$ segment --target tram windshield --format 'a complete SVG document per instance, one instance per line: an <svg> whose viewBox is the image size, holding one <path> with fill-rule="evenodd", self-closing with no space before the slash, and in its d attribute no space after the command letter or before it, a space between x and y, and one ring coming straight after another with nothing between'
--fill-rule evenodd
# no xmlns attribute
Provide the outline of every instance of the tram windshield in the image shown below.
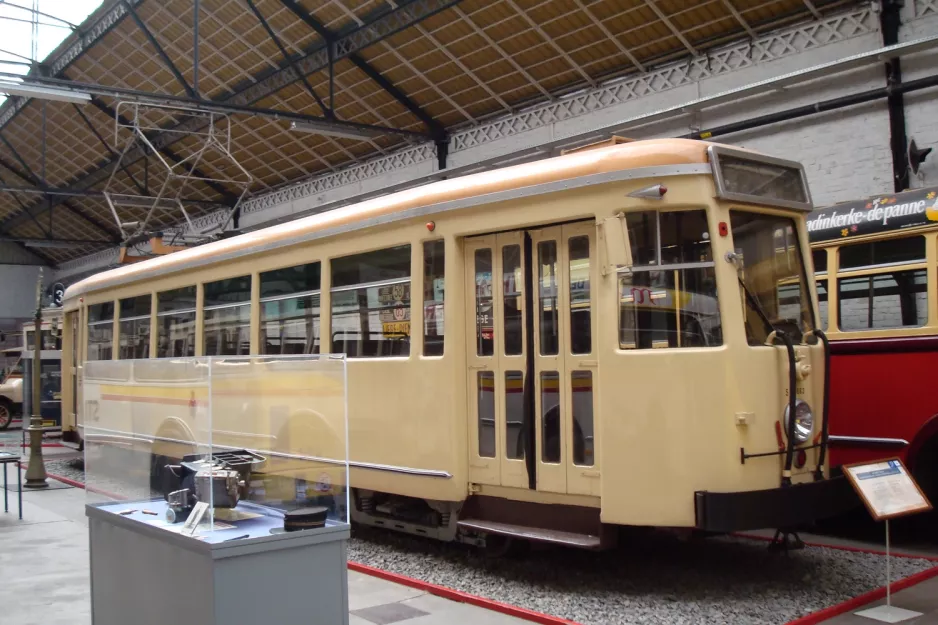
<svg viewBox="0 0 938 625"><path fill-rule="evenodd" d="M735 250L737 255L741 288L749 291L742 296L746 306L745 322L748 342L752 345L762 345L774 329L785 330L800 336L815 329L809 293L806 285L804 259L794 220L788 217L731 210L730 217ZM751 297L756 299L765 317L756 309Z"/></svg>

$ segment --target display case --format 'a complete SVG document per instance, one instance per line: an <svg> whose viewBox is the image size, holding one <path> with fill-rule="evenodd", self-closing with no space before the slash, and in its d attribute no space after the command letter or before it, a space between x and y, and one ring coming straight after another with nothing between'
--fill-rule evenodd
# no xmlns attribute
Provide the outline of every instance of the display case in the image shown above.
<svg viewBox="0 0 938 625"><path fill-rule="evenodd" d="M221 613L240 620L253 611L270 618L271 609L287 618L308 610L310 593L332 589L323 606L347 596L344 541L349 536L346 394L346 362L342 355L303 355L291 356L175 358L85 362L82 393L87 507L92 545L92 605L96 623L141 621L135 603L153 598L153 586L162 584L166 596L151 607L154 622L180 615L172 601L188 596L206 622L222 622ZM242 577L252 580L250 597L239 582L224 583ZM176 550L174 561L166 561L166 549ZM263 601L265 591L276 608Z"/></svg>

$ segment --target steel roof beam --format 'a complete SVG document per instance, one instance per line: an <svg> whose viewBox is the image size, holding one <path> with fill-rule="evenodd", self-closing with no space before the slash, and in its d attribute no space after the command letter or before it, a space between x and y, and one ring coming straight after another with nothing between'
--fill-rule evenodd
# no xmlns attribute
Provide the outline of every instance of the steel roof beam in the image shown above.
<svg viewBox="0 0 938 625"><path fill-rule="evenodd" d="M122 100L134 101L143 104L182 106L204 112L262 117L283 121L312 122L327 122L338 127L401 135L415 139L424 140L431 138L427 133L405 130L377 125L363 124L282 110L198 99L126 88L109 86L57 78L31 77L27 84L54 88L65 91L72 91ZM172 143L180 139L179 134L196 131L205 126L205 121L197 119L196 123L184 122L175 126L164 128L168 132L158 134L156 140L162 137L165 143ZM0 77L19 77L12 73L0 71Z"/></svg>
<svg viewBox="0 0 938 625"><path fill-rule="evenodd" d="M252 0L245 0L248 6L254 14L265 30L268 36L276 45L287 64L298 74L293 57L285 48L280 39L260 12ZM335 119L335 116L332 104L332 84L330 80L330 107L326 105L313 88L305 75L300 75L300 80L307 91L314 99L321 110L324 116L330 119Z"/></svg>
<svg viewBox="0 0 938 625"><path fill-rule="evenodd" d="M38 226L38 216L53 208L55 204L51 204L47 195L43 203L28 208L23 214L17 214L0 221L0 229L9 230L17 227L28 220L36 221ZM0 139L11 152L24 170L19 170L7 163L3 163L6 168L22 179L38 187L44 186L15 148L1 133ZM113 241L118 240L111 235L114 230L79 208L66 201L62 201L66 208L74 215L80 218ZM41 230L48 232L44 227L40 226Z"/></svg>
<svg viewBox="0 0 938 625"><path fill-rule="evenodd" d="M459 3L462 0L410 0L398 7L338 37L334 42L335 52L333 60L337 61L406 29ZM242 108L275 93L298 79L295 68L288 67L263 73L233 94L221 100L214 100L211 104L227 106L230 113L232 105ZM330 54L327 45L318 45L309 50L306 55L295 62L298 70L307 75L328 67ZM161 149L181 139L180 131L195 130L204 126L204 120L192 119L166 129L175 131L156 134L150 140L157 149ZM72 188L87 189L108 179L116 159L111 159L73 184ZM114 26L128 11L123 3L118 4L95 24L97 36L90 45ZM63 58L57 59L53 65L53 75L57 74L81 52L81 46L72 46L71 55L63 65ZM132 163L146 156L146 146L139 146L130 150L124 157L127 164ZM272 116L280 113L285 120L297 116L275 111L267 111ZM0 125L12 117L15 112L0 116ZM97 106L102 103L93 98L92 103ZM143 0L128 0L138 5Z"/></svg>
<svg viewBox="0 0 938 625"><path fill-rule="evenodd" d="M117 157L117 154L100 134L77 104L73 104L73 106L79 116L88 128L105 148L112 158ZM125 164L121 163L121 170L132 180L134 184L141 193L147 194L148 192L144 185L142 185L130 171Z"/></svg>
<svg viewBox="0 0 938 625"><path fill-rule="evenodd" d="M370 79L377 84L423 123L424 123L435 138L445 138L447 134L444 126L425 111L389 80L357 53L351 53L347 58L352 63ZM280 0L280 2L326 41L327 45L334 40L335 36L331 31L310 14L306 13L302 7L294 0Z"/></svg>
<svg viewBox="0 0 938 625"><path fill-rule="evenodd" d="M76 38L72 43L62 46L52 53L56 57L48 63L48 74L52 76L59 75L88 50L120 24L123 18L128 13L125 1L136 6L140 4L145 0L113 1L107 10L99 7L96 11L103 11L96 21L87 28L81 28L75 32ZM0 107L0 129L4 128L29 102L31 98L21 97L8 98Z"/></svg>
<svg viewBox="0 0 938 625"><path fill-rule="evenodd" d="M20 237L13 235L4 235L0 234L0 242L27 243L46 244L50 247L59 247L89 245L100 245L110 243L107 241L88 239L80 239L68 238L68 239L49 237L50 238L28 237Z"/></svg>
<svg viewBox="0 0 938 625"><path fill-rule="evenodd" d="M721 0L724 5L730 12L736 20L744 29L752 39L757 39L757 34L735 7L730 0Z"/></svg>
<svg viewBox="0 0 938 625"><path fill-rule="evenodd" d="M630 61L640 72L645 73L646 70L644 66L631 51L620 42L617 37L612 34L609 30L581 0L574 0L579 9L587 15L592 23L603 32L606 37L615 44L621 53L627 57ZM724 0L726 3L728 0Z"/></svg>
<svg viewBox="0 0 938 625"><path fill-rule="evenodd" d="M66 20L30 7L23 6L3 0L0 0L0 4L32 13L36 15L52 19L63 24L73 31L77 30L77 26Z"/></svg>
<svg viewBox="0 0 938 625"><path fill-rule="evenodd" d="M657 5L654 0L644 0L645 3L675 36L687 49L693 56L699 56L699 54L695 47L691 45L681 32L677 29L663 12Z"/></svg>
<svg viewBox="0 0 938 625"><path fill-rule="evenodd" d="M39 229L42 232L48 236L51 236L51 232L48 231L29 210L29 208L19 197L16 193L11 193L12 196L21 209L22 214L28 215ZM21 173L16 168L0 156L0 165L18 177L21 177Z"/></svg>
<svg viewBox="0 0 938 625"><path fill-rule="evenodd" d="M104 199L104 192L89 190L75 190L67 188L45 187L38 187L6 184L0 181L0 192L79 197L97 199ZM114 204L123 206L130 205L146 207L157 200L157 196L110 193ZM185 204L197 204L215 208L223 208L223 204L216 201L188 198L179 198ZM163 208L176 210L178 205L168 198L163 198ZM11 169L6 161L0 157L0 165L19 175L15 169Z"/></svg>
<svg viewBox="0 0 938 625"><path fill-rule="evenodd" d="M160 44L130 3L124 0L124 3L127 7L129 13L138 27L144 34L163 62L174 76L179 84L181 85L190 98L198 98L191 85L186 80Z"/></svg>
<svg viewBox="0 0 938 625"><path fill-rule="evenodd" d="M821 19L822 15L821 13L814 4L811 0L803 0L804 4L816 19Z"/></svg>

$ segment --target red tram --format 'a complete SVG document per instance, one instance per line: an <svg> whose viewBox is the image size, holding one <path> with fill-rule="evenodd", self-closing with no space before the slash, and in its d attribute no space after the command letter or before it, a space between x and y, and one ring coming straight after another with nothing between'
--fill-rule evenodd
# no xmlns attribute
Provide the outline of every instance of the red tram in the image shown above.
<svg viewBox="0 0 938 625"><path fill-rule="evenodd" d="M938 302L938 187L877 196L816 210L807 218L817 282L822 328L829 334L831 348L830 423L831 467L897 455L906 462L932 501L938 497Z"/></svg>

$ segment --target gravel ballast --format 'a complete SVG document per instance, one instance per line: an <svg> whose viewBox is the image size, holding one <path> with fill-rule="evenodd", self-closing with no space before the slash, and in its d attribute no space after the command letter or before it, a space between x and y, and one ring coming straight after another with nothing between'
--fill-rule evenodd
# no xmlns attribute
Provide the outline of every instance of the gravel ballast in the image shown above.
<svg viewBox="0 0 938 625"><path fill-rule="evenodd" d="M535 549L522 556L495 560L487 558L478 550L365 528L358 529L348 548L350 560L439 585L589 625L624 624L784 624L796 618L836 604L885 584L885 556L818 547L783 553L769 553L764 541L727 537L685 542L668 535L641 532L634 540L626 539L615 551L596 553L560 548ZM922 559L892 558L893 581L929 568L936 564Z"/></svg>

